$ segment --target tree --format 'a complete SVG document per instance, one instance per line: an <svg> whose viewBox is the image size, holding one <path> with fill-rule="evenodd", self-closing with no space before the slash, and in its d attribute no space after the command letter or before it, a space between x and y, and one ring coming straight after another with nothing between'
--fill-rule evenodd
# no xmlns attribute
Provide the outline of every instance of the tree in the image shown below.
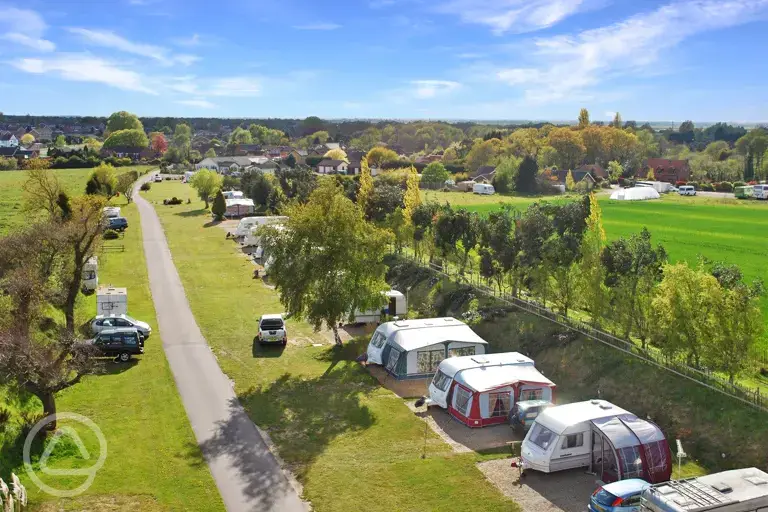
<svg viewBox="0 0 768 512"><path fill-rule="evenodd" d="M105 135L107 136L112 133L123 130L138 130L143 132L144 129L142 124L138 117L131 113L124 111L114 112L109 118L108 117Z"/></svg>
<svg viewBox="0 0 768 512"><path fill-rule="evenodd" d="M176 160L180 162L185 160L189 160L189 156L191 149L192 130L190 126L184 123L180 123L175 126L172 142L172 148L176 150Z"/></svg>
<svg viewBox="0 0 768 512"><path fill-rule="evenodd" d="M576 186L573 175L571 170L569 170L565 181L566 190L571 191L575 190Z"/></svg>
<svg viewBox="0 0 768 512"><path fill-rule="evenodd" d="M440 188L445 185L446 180L448 180L450 176L449 172L446 170L444 165L440 162L432 162L422 171L421 180L425 185L431 188Z"/></svg>
<svg viewBox="0 0 768 512"><path fill-rule="evenodd" d="M419 184L419 176L414 167L410 167L406 181L406 190L403 197L404 211L406 222L410 223L414 212L421 203Z"/></svg>
<svg viewBox="0 0 768 512"><path fill-rule="evenodd" d="M715 161L719 161L727 159L730 154L730 148L727 142L720 140L719 141L715 141L707 145L703 152L712 160Z"/></svg>
<svg viewBox="0 0 768 512"><path fill-rule="evenodd" d="M156 132L151 135L151 147L153 151L162 155L167 151L168 147L168 143L165 136L162 132Z"/></svg>
<svg viewBox="0 0 768 512"><path fill-rule="evenodd" d="M621 116L619 112L616 112L614 116L613 120L611 124L614 128L621 129L623 125Z"/></svg>
<svg viewBox="0 0 768 512"><path fill-rule="evenodd" d="M394 212L387 215L384 226L392 232L394 236L395 250L397 253L401 253L403 247L408 244L409 241L413 240L414 232L414 228L412 222L407 216L402 208L397 208Z"/></svg>
<svg viewBox="0 0 768 512"><path fill-rule="evenodd" d="M217 221L223 220L226 212L226 203L225 199L221 190L219 189L216 193L214 201L211 210Z"/></svg>
<svg viewBox="0 0 768 512"><path fill-rule="evenodd" d="M361 165L360 184L357 196L357 203L362 212L367 212L374 188L374 183L368 163L367 157L363 157L361 160Z"/></svg>
<svg viewBox="0 0 768 512"><path fill-rule="evenodd" d="M325 153L324 158L336 160L340 160L349 163L346 152L339 148L329 150Z"/></svg>
<svg viewBox="0 0 768 512"><path fill-rule="evenodd" d="M601 209L594 194L589 194L589 215L587 219L587 226L581 249L580 281L581 297L584 304L589 311L594 324L598 326L605 313L608 302L608 295L605 283L605 269L602 264L601 257L606 236L603 227Z"/></svg>
<svg viewBox="0 0 768 512"><path fill-rule="evenodd" d="M470 260L470 254L475 248L480 240L480 219L477 212L470 212L462 208L455 213L453 226L456 231L460 249L459 253L460 263L459 271L463 275L468 263Z"/></svg>
<svg viewBox="0 0 768 512"><path fill-rule="evenodd" d="M580 129L584 129L590 125L589 111L585 108L581 108L578 119L578 125Z"/></svg>
<svg viewBox="0 0 768 512"><path fill-rule="evenodd" d="M579 165L584 157L585 149L580 132L567 127L551 129L548 139L549 145L556 149L560 158L557 165L562 169L570 169Z"/></svg>
<svg viewBox="0 0 768 512"><path fill-rule="evenodd" d="M367 153L367 158L369 166L375 169L379 169L385 163L399 160L399 156L393 151L384 147L375 147Z"/></svg>
<svg viewBox="0 0 768 512"><path fill-rule="evenodd" d="M316 116L309 116L302 122L300 131L302 135L306 135L315 133L324 129L325 124L323 120Z"/></svg>
<svg viewBox="0 0 768 512"><path fill-rule="evenodd" d="M91 195L100 195L104 196L108 199L112 197L117 190L117 179L115 169L112 165L108 164L102 163L92 171L91 175L86 185L85 193Z"/></svg>
<svg viewBox="0 0 768 512"><path fill-rule="evenodd" d="M253 138L251 132L240 127L236 127L231 133L229 139L229 145L248 144L253 144Z"/></svg>
<svg viewBox="0 0 768 512"><path fill-rule="evenodd" d="M290 167L295 168L297 164L297 162L296 158L293 153L291 153L286 157L285 162L285 164Z"/></svg>
<svg viewBox="0 0 768 512"><path fill-rule="evenodd" d="M536 160L537 164L539 168L546 169L556 167L560 157L555 149L548 145L544 145L541 149Z"/></svg>
<svg viewBox="0 0 768 512"><path fill-rule="evenodd" d="M33 135L31 133L27 133L22 136L20 141L23 146L27 147L34 143L35 139Z"/></svg>
<svg viewBox="0 0 768 512"><path fill-rule="evenodd" d="M275 187L273 180L271 177L260 171L255 171L250 173L250 182L249 195L256 205L263 211L267 210L269 207L269 201Z"/></svg>
<svg viewBox="0 0 768 512"><path fill-rule="evenodd" d="M115 190L124 196L129 204L132 202L134 186L133 186L138 177L137 171L130 171L120 174L117 178Z"/></svg>
<svg viewBox="0 0 768 512"><path fill-rule="evenodd" d="M213 149L215 148L209 148L206 152L204 156L206 157L204 158L215 158L217 155L215 150Z"/></svg>
<svg viewBox="0 0 768 512"><path fill-rule="evenodd" d="M59 195L64 191L55 173L47 169L32 169L27 172L27 178L22 187L24 194L24 210L32 212L41 210L46 212L51 218L60 216L60 209L57 202Z"/></svg>
<svg viewBox="0 0 768 512"><path fill-rule="evenodd" d="M536 179L538 168L535 160L530 157L525 157L519 167L517 178L515 186L515 190L520 193L529 194L535 193L537 188Z"/></svg>
<svg viewBox="0 0 768 512"><path fill-rule="evenodd" d="M146 148L149 144L148 138L142 130L127 129L112 132L102 146L106 149L120 147L137 148Z"/></svg>
<svg viewBox="0 0 768 512"><path fill-rule="evenodd" d="M366 222L360 209L344 195L340 187L332 180L323 180L305 205L295 204L288 208L286 229L281 232L270 226L262 227L264 252L273 261L270 272L283 305L292 317L307 319L317 331L324 324L333 330L337 345L342 344L337 330L339 323L357 310L379 309L385 302L382 292L389 288L385 280L386 266L383 262L388 246L393 240L392 234Z"/></svg>
<svg viewBox="0 0 768 512"><path fill-rule="evenodd" d="M21 165L22 169L26 170L49 169L50 165L50 161L48 159L38 158L32 158L27 160L23 160Z"/></svg>
<svg viewBox="0 0 768 512"><path fill-rule="evenodd" d="M475 143L466 158L465 164L467 168L472 171L476 171L480 167L494 164L501 149L502 144L499 139L491 139L489 140L480 140Z"/></svg>
<svg viewBox="0 0 768 512"><path fill-rule="evenodd" d="M496 191L502 193L511 192L514 190L518 174L518 172L522 159L514 156L510 156L501 158L496 168L493 178L493 185Z"/></svg>
<svg viewBox="0 0 768 512"><path fill-rule="evenodd" d="M54 141L54 147L59 148L66 146L66 138L62 135L58 135Z"/></svg>
<svg viewBox="0 0 768 512"><path fill-rule="evenodd" d="M83 143L85 147L96 153L98 153L103 146L103 142L91 137L87 137L89 138L84 139Z"/></svg>
<svg viewBox="0 0 768 512"><path fill-rule="evenodd" d="M623 176L624 170L622 166L619 162L615 161L611 161L608 165L609 178L611 182L616 182Z"/></svg>
<svg viewBox="0 0 768 512"><path fill-rule="evenodd" d="M214 171L203 168L196 172L189 181L191 187L197 190L200 199L204 201L206 210L209 206L210 197L216 193L220 189L224 179Z"/></svg>
<svg viewBox="0 0 768 512"><path fill-rule="evenodd" d="M450 162L458 159L458 155L456 149L452 147L448 147L445 151L443 155L443 161Z"/></svg>
<svg viewBox="0 0 768 512"><path fill-rule="evenodd" d="M376 181L373 193L368 204L368 208L366 212L367 218L373 221L381 222L385 220L386 216L397 208L403 206L403 191L401 187L384 181Z"/></svg>
<svg viewBox="0 0 768 512"><path fill-rule="evenodd" d="M522 128L514 131L507 139L513 154L521 158L527 156L536 158L544 144L544 142L539 136L538 130L534 128Z"/></svg>
<svg viewBox="0 0 768 512"><path fill-rule="evenodd" d="M678 132L682 134L691 133L691 135L694 131L695 127L693 122L689 120L685 120L679 127Z"/></svg>
<svg viewBox="0 0 768 512"><path fill-rule="evenodd" d="M646 179L651 181L655 181L655 172L653 168L649 167L646 177Z"/></svg>
<svg viewBox="0 0 768 512"><path fill-rule="evenodd" d="M194 149L193 149L189 151L189 161L193 163L198 163L202 160L202 156L198 150Z"/></svg>

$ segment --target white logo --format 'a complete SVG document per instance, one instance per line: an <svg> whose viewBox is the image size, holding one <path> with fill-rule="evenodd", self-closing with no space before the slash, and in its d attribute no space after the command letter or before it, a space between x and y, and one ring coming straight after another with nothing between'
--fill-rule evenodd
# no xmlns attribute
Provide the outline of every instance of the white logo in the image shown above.
<svg viewBox="0 0 768 512"><path fill-rule="evenodd" d="M101 430L93 421L86 417L78 414L65 412L47 416L34 425L25 440L23 451L23 458L26 472L29 478L44 492L53 496L67 498L77 496L86 491L92 484L97 473L105 463L107 455L107 442ZM63 426L55 432L52 439L48 440L45 449L38 462L40 473L56 476L87 476L85 482L76 488L64 490L53 488L46 484L39 478L32 465L30 454L32 442L43 427L51 423L63 419L71 420L82 424L89 428L99 440L99 457L91 467L87 468L58 469L47 467L48 460L57 444L66 436L74 442L83 460L90 461L91 455L75 429L70 426Z"/></svg>

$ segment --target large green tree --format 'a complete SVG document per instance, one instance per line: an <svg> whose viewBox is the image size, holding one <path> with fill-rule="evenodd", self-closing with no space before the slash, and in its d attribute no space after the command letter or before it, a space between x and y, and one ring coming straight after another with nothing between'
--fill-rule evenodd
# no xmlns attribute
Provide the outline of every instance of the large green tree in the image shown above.
<svg viewBox="0 0 768 512"><path fill-rule="evenodd" d="M382 261L393 238L391 233L366 222L359 207L346 197L334 180L323 180L305 205L295 204L288 208L286 230L279 231L271 227L262 228L265 254L273 261L270 272L283 305L291 316L307 319L317 330L324 324L332 330L337 344L341 344L338 329L339 324L357 310L369 310L381 307L384 303L382 292L389 288L385 280L386 265Z"/></svg>
<svg viewBox="0 0 768 512"><path fill-rule="evenodd" d="M223 183L223 178L219 174L212 170L206 169L201 169L193 175L189 182L191 187L197 191L199 196L205 203L206 210L209 206L210 197L216 193L221 187Z"/></svg>
<svg viewBox="0 0 768 512"><path fill-rule="evenodd" d="M222 221L226 212L226 203L225 199L221 190L219 189L216 193L213 204L211 209L212 213L217 221Z"/></svg>
<svg viewBox="0 0 768 512"><path fill-rule="evenodd" d="M106 132L107 135L122 130L139 130L143 132L144 128L141 122L136 115L126 111L120 111L111 114L107 121Z"/></svg>
<svg viewBox="0 0 768 512"><path fill-rule="evenodd" d="M108 149L118 147L125 147L138 149L141 148L145 148L149 145L149 141L143 130L131 129L113 131L104 142L103 147Z"/></svg>
<svg viewBox="0 0 768 512"><path fill-rule="evenodd" d="M589 312L593 323L598 326L605 315L609 304L609 297L607 288L605 284L605 268L602 263L601 258L606 238L603 226L601 209L594 194L589 194L589 215L587 219L587 225L581 248L580 279L580 286L582 303Z"/></svg>
<svg viewBox="0 0 768 512"><path fill-rule="evenodd" d="M444 165L440 162L431 162L422 172L421 181L427 186L433 188L440 188L444 186L445 182L450 176Z"/></svg>
<svg viewBox="0 0 768 512"><path fill-rule="evenodd" d="M585 108L581 108L578 119L578 125L580 129L587 128L590 124L590 119L588 110Z"/></svg>

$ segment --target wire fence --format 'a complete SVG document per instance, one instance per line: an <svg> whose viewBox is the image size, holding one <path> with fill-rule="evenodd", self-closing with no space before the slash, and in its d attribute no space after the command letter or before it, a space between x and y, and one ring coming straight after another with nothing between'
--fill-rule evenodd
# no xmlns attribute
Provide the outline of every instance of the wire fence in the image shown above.
<svg viewBox="0 0 768 512"><path fill-rule="evenodd" d="M752 387L736 382L732 383L715 373L704 369L693 368L678 357L670 356L652 347L646 348L630 340L620 338L592 326L577 319L564 316L534 301L514 296L487 285L480 276L474 273L459 274L458 270L452 272L450 266L446 267L432 263L426 263L412 255L401 253L399 256L443 276L467 285L484 294L580 334L615 349L730 397L768 413L768 398L761 391L759 387ZM768 360L768 352L762 355Z"/></svg>

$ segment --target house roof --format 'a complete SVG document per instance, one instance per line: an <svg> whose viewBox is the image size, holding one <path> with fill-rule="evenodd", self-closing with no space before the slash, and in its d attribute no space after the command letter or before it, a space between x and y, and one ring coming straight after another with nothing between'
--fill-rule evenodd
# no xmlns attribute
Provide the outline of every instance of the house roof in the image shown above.
<svg viewBox="0 0 768 512"><path fill-rule="evenodd" d="M585 164L576 169L578 171L585 171L590 172L593 176L598 176L603 177L607 175L606 171L599 165L595 164Z"/></svg>
<svg viewBox="0 0 768 512"><path fill-rule="evenodd" d="M481 176L489 176L495 173L495 166L480 166L475 172L470 175L471 178L475 178Z"/></svg>
<svg viewBox="0 0 768 512"><path fill-rule="evenodd" d="M307 150L301 149L295 149L292 151L296 151L300 156L304 157L308 155L309 154Z"/></svg>
<svg viewBox="0 0 768 512"><path fill-rule="evenodd" d="M337 167L341 165L347 163L341 160L328 159L324 159L317 164L318 166L329 167Z"/></svg>
<svg viewBox="0 0 768 512"><path fill-rule="evenodd" d="M581 170L573 170L569 172L571 172L573 176L574 182L579 183L584 179L588 177L592 182L596 182L594 178L589 171ZM559 182L565 183L569 171L567 170L560 170L555 172Z"/></svg>
<svg viewBox="0 0 768 512"><path fill-rule="evenodd" d="M649 158L647 162L647 167L652 167L653 169L666 168L670 168L681 171L689 169L689 165L687 160L672 160L660 158Z"/></svg>
<svg viewBox="0 0 768 512"><path fill-rule="evenodd" d="M207 160L209 160L219 166L223 165L226 166L231 166L232 164L236 164L240 167L247 167L252 165L252 162L250 158L246 156L226 156L224 157L216 157L206 158L200 162L201 164Z"/></svg>
<svg viewBox="0 0 768 512"><path fill-rule="evenodd" d="M0 133L0 140L6 141L11 140L12 137L14 137L14 134L10 132L7 131L5 132Z"/></svg>
<svg viewBox="0 0 768 512"><path fill-rule="evenodd" d="M350 164L356 167L361 165L362 158L365 156L365 153L361 151L348 151L347 156Z"/></svg>
<svg viewBox="0 0 768 512"><path fill-rule="evenodd" d="M247 198L233 198L229 199L225 199L225 203L227 208L234 206L254 206L254 200Z"/></svg>
<svg viewBox="0 0 768 512"><path fill-rule="evenodd" d="M18 146L13 146L9 147L0 147L0 156L6 157L13 156L14 156L19 149Z"/></svg>
<svg viewBox="0 0 768 512"><path fill-rule="evenodd" d="M630 414L629 412L604 400L592 400L588 401L573 403L551 407L540 413L536 420L539 423L543 425L557 434L561 434L570 427L580 424L584 422L626 414Z"/></svg>
<svg viewBox="0 0 768 512"><path fill-rule="evenodd" d="M338 143L332 142L328 142L323 145L329 150L336 149L340 149L340 144Z"/></svg>

